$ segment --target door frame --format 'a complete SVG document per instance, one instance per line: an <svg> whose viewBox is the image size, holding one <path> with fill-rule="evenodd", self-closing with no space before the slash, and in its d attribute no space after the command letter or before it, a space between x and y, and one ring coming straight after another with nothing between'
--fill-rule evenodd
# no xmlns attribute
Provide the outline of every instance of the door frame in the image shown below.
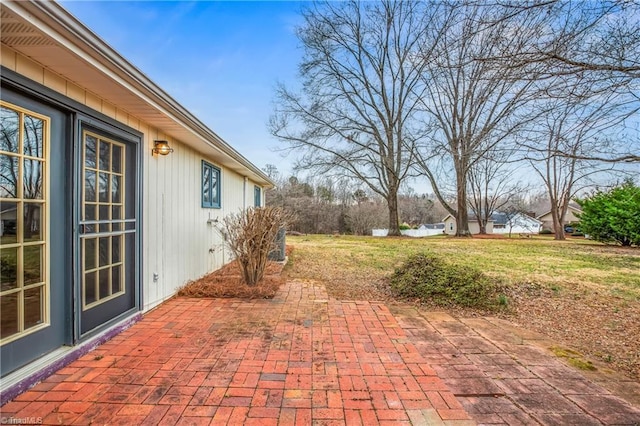
<svg viewBox="0 0 640 426"><path fill-rule="evenodd" d="M77 113L75 118L74 135L74 154L73 165L75 201L73 207L73 242L74 282L73 286L74 300L74 342L81 341L98 333L127 317L141 310L142 290L142 265L141 261L142 249L141 229L142 223L142 148L142 138L122 128L123 126L96 120L92 117L84 113ZM82 216L84 178L83 173L83 134L84 130L93 131L120 140L126 144L133 146L135 170L133 176L135 192L134 204L135 220L133 276L135 281L133 285L134 302L132 307L90 330L82 332L82 308L83 304L82 293L82 264L83 260L82 255L80 224Z"/></svg>
<svg viewBox="0 0 640 426"><path fill-rule="evenodd" d="M67 180L72 186L74 198L70 207L72 214L72 258L67 261L72 271L72 288L69 293L73 295L69 317L65 319L69 329L73 330L69 343L74 345L99 333L127 317L141 311L143 306L143 294L142 287L143 279L142 260L143 228L143 220L142 216L144 192L143 183L143 170L144 134L129 126L24 76L3 66L0 66L1 82L3 86L9 87L40 102L44 102L68 112L71 117L70 142L71 146L70 173L71 178ZM78 266L80 261L79 232L80 209L82 204L80 198L81 192L78 165L79 148L82 135L82 125L101 129L134 144L136 156L135 165L136 169L135 184L137 193L135 201L136 221L135 249L134 284L135 300L133 308L97 327L83 334L80 333L79 315L82 301L78 294L80 273Z"/></svg>

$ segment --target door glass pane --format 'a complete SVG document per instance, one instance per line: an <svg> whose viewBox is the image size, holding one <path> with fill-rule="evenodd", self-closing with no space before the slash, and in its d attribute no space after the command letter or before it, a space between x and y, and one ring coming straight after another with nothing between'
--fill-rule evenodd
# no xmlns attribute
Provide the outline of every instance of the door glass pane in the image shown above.
<svg viewBox="0 0 640 426"><path fill-rule="evenodd" d="M85 160L84 172L85 176L90 176L90 182L85 184L94 187L91 200L85 197L83 209L85 213L85 220L97 220L104 223L95 224L93 231L99 234L94 239L84 239L83 275L87 281L85 285L85 309L90 310L115 293L122 293L125 289L123 284L124 269L123 234L103 236L107 233L116 233L126 231L123 222L111 223L123 219L125 214L124 191L126 182L125 167L125 146L118 142L85 132L86 151L94 151L95 156ZM97 168L97 172L88 169L92 164ZM86 236L89 224L84 223Z"/></svg>
<svg viewBox="0 0 640 426"><path fill-rule="evenodd" d="M24 291L24 329L26 330L43 322L43 314L42 310L43 294L42 295L43 286L39 286Z"/></svg>
<svg viewBox="0 0 640 426"><path fill-rule="evenodd" d="M122 153L123 151L121 147L113 143L112 148L112 171L116 173L121 173L122 171Z"/></svg>
<svg viewBox="0 0 640 426"><path fill-rule="evenodd" d="M17 286L17 278L18 270L17 266L18 252L18 247L12 248L4 248L0 249L0 263L1 267L0 274L0 291L4 291L16 288Z"/></svg>
<svg viewBox="0 0 640 426"><path fill-rule="evenodd" d="M109 264L110 241L110 237L100 237L99 240L99 266L101 267L105 266Z"/></svg>
<svg viewBox="0 0 640 426"><path fill-rule="evenodd" d="M44 281L43 266L43 245L37 245L35 246L26 246L23 248L24 252L24 281L25 285L36 283Z"/></svg>
<svg viewBox="0 0 640 426"><path fill-rule="evenodd" d="M97 272L90 272L85 274L84 287L84 303L87 304L93 303L97 300L96 287L97 281L96 283L96 278Z"/></svg>
<svg viewBox="0 0 640 426"><path fill-rule="evenodd" d="M28 199L43 199L43 175L44 171L43 166L44 162L30 159L25 159L23 173L23 198Z"/></svg>
<svg viewBox="0 0 640 426"><path fill-rule="evenodd" d="M43 220L42 213L42 204L30 203L25 202L23 205L24 215L23 229L25 242L29 242L43 240L42 227Z"/></svg>
<svg viewBox="0 0 640 426"><path fill-rule="evenodd" d="M97 142L96 138L90 135L85 135L85 163L86 167L91 168L96 168L96 150Z"/></svg>
<svg viewBox="0 0 640 426"><path fill-rule="evenodd" d="M109 178L107 173L99 173L99 201L102 202L109 202Z"/></svg>
<svg viewBox="0 0 640 426"><path fill-rule="evenodd" d="M18 153L19 145L19 115L17 112L3 106L0 109L0 150L9 152Z"/></svg>
<svg viewBox="0 0 640 426"><path fill-rule="evenodd" d="M17 226L18 202L9 202L3 201L0 205L0 240L1 244L11 244L17 242Z"/></svg>
<svg viewBox="0 0 640 426"><path fill-rule="evenodd" d="M112 239L112 256L111 263L117 263L121 261L120 254L122 237L118 235L119 236L113 236Z"/></svg>
<svg viewBox="0 0 640 426"><path fill-rule="evenodd" d="M110 268L106 268L108 269L103 269L99 271L99 298L101 299L110 296L110 288L111 286L109 274Z"/></svg>
<svg viewBox="0 0 640 426"><path fill-rule="evenodd" d="M111 201L113 203L121 203L121 187L120 183L121 181L121 177L116 175L112 176L111 188L111 192L112 196Z"/></svg>
<svg viewBox="0 0 640 426"><path fill-rule="evenodd" d="M105 140L100 140L99 147L100 147L99 160L100 170L104 170L109 171L110 169L110 150L111 144L108 142L103 141Z"/></svg>
<svg viewBox="0 0 640 426"><path fill-rule="evenodd" d="M0 338L4 338L12 335L18 333L18 293L13 293L0 297L0 314L1 318L0 325Z"/></svg>
<svg viewBox="0 0 640 426"><path fill-rule="evenodd" d="M96 173L92 171L85 171L85 201L94 202L96 201Z"/></svg>
<svg viewBox="0 0 640 426"><path fill-rule="evenodd" d="M109 206L107 205L102 205L102 203L99 207L99 220L108 220L110 219L109 214Z"/></svg>
<svg viewBox="0 0 640 426"><path fill-rule="evenodd" d="M121 275L121 265L117 265L112 268L112 294L116 294L122 290Z"/></svg>
<svg viewBox="0 0 640 426"><path fill-rule="evenodd" d="M96 244L97 238L84 238L84 247L85 249L84 254L85 266L85 270L95 269L97 267L96 262Z"/></svg>
<svg viewBox="0 0 640 426"><path fill-rule="evenodd" d="M108 220L110 219L109 215L110 211L109 205L101 204L99 206L99 220L103 221ZM103 223L99 225L99 231L102 232L110 232L111 228L110 224L106 223Z"/></svg>
<svg viewBox="0 0 640 426"><path fill-rule="evenodd" d="M24 155L43 158L44 121L42 119L26 115L24 117Z"/></svg>
<svg viewBox="0 0 640 426"><path fill-rule="evenodd" d="M18 180L19 172L18 167L19 162L17 157L1 154L0 155L0 198L18 198Z"/></svg>
<svg viewBox="0 0 640 426"><path fill-rule="evenodd" d="M94 204L85 203L85 213L84 220L90 221L92 220L96 220L96 211L97 213L96 205Z"/></svg>

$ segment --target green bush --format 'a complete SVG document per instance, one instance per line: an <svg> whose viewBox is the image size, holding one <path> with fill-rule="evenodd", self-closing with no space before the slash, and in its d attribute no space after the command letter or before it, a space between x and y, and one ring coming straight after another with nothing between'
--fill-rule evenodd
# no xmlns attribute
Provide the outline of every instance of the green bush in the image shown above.
<svg viewBox="0 0 640 426"><path fill-rule="evenodd" d="M499 286L482 272L472 267L452 264L432 254L423 253L410 256L405 263L395 270L390 280L390 286L395 295L402 298L428 300L443 306L456 305L465 307L486 308L496 308L499 304Z"/></svg>
<svg viewBox="0 0 640 426"><path fill-rule="evenodd" d="M588 235L594 240L606 243L617 243L624 246L640 245L640 187L634 185L632 181L627 181L621 185L605 192L599 191L584 199L576 200L582 209L579 225L581 232Z"/></svg>
<svg viewBox="0 0 640 426"><path fill-rule="evenodd" d="M409 230L413 228L409 225L405 223L403 223L399 225L399 229L402 230Z"/></svg>
<svg viewBox="0 0 640 426"><path fill-rule="evenodd" d="M544 235L548 235L553 234L553 231L549 229L542 229L539 233L539 234Z"/></svg>

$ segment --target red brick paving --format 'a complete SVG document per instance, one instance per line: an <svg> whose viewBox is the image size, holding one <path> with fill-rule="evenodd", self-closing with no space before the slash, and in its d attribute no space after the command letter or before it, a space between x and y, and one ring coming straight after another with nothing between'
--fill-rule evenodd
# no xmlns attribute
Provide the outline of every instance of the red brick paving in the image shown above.
<svg viewBox="0 0 640 426"><path fill-rule="evenodd" d="M287 283L273 300L245 301L230 299L172 299L146 315L142 321L0 408L2 418L42 420L44 424L86 425L91 424L229 425L409 425L534 424L565 425L640 424L640 384L621 377L588 377L558 360L534 342L541 337L501 320L488 318L457 320L444 313L419 313L413 308L393 306L393 314L382 303L330 301L322 286L299 282Z"/></svg>
<svg viewBox="0 0 640 426"><path fill-rule="evenodd" d="M455 396L462 406L479 424L494 425L536 424L555 425L640 425L640 384L630 379L606 372L581 372L564 364L543 348L553 345L541 336L517 327L506 321L495 318L456 319L445 313L432 312L421 314L412 308L393 306L393 313L421 354L435 370ZM441 410L437 413L444 419L451 413ZM608 388L623 389L614 396ZM432 405L437 408L441 402L432 397ZM443 393L443 399L451 397L449 393Z"/></svg>
<svg viewBox="0 0 640 426"><path fill-rule="evenodd" d="M285 284L273 300L248 301L229 299L172 299L149 313L138 323L2 407L0 411L3 418L38 417L46 424L150 424L177 425L218 424L271 425L475 424L459 402L418 351L385 305L373 302L342 302L329 299L323 287L309 283L293 282Z"/></svg>

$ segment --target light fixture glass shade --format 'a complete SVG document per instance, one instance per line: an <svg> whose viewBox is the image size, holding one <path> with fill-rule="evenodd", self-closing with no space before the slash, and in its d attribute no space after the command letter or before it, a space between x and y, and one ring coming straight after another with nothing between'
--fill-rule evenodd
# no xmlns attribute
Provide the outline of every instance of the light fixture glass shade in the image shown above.
<svg viewBox="0 0 640 426"><path fill-rule="evenodd" d="M157 140L155 141L154 142L154 147L152 150L152 154L167 155L175 150L170 147L168 142L164 140Z"/></svg>

